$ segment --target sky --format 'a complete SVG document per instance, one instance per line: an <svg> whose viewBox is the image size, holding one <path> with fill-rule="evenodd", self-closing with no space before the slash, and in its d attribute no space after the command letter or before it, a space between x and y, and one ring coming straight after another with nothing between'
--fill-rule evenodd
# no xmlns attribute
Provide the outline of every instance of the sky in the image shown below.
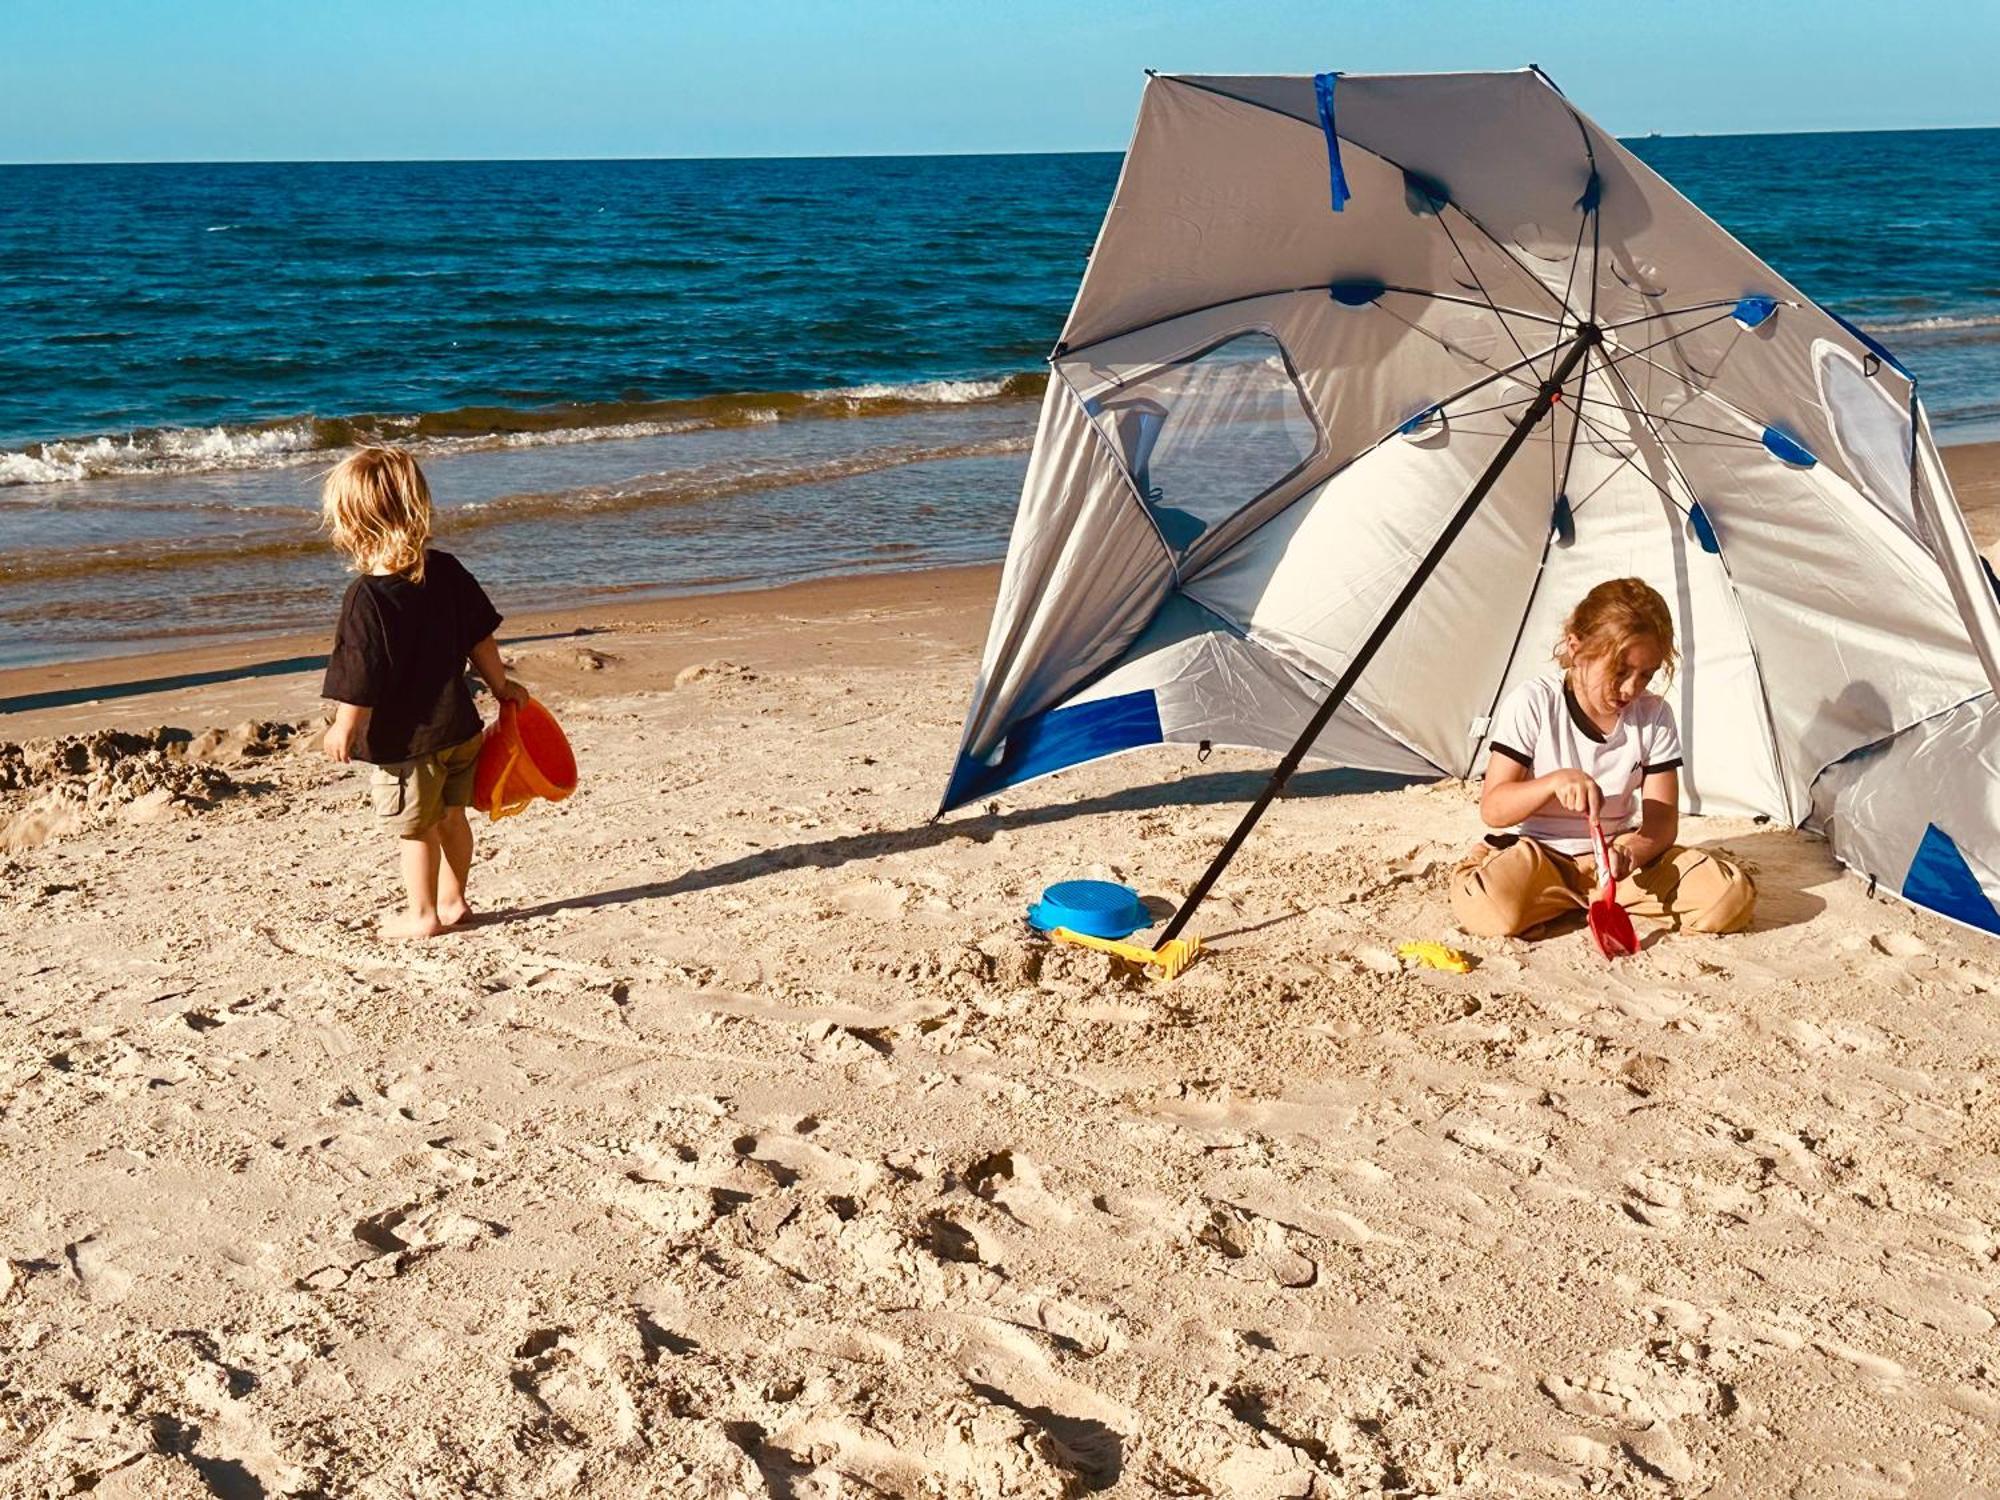
<svg viewBox="0 0 2000 1500"><path fill-rule="evenodd" d="M678 0L203 0L0 0L0 162L752 156L1119 150L1127 141L1146 67L1165 72L1449 71L1539 66L1604 127L1624 135L2000 126L2000 4L1992 0L1922 0L1915 25L1878 0L1464 0L1079 3L1075 0L744 0L699 4Z"/></svg>

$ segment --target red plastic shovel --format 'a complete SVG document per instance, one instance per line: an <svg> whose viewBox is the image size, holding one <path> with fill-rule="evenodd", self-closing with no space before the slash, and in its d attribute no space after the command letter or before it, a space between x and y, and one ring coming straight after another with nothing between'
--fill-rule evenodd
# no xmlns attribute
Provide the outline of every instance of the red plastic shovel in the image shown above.
<svg viewBox="0 0 2000 1500"><path fill-rule="evenodd" d="M1600 885L1598 894L1588 908L1588 922L1591 935L1600 953L1608 960L1636 954L1639 950L1638 939L1630 917L1616 901L1608 848L1599 822L1593 814L1589 822Z"/></svg>

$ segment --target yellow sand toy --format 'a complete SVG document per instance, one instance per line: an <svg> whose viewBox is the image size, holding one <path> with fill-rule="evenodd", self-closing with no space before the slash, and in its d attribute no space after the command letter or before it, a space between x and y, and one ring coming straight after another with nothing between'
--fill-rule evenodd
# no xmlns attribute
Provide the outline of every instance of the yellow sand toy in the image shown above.
<svg viewBox="0 0 2000 1500"><path fill-rule="evenodd" d="M1156 969L1161 979L1174 979L1191 964L1201 951L1201 940L1197 937L1177 938L1156 949L1133 943L1092 936L1056 926L1046 933L1052 940L1104 952L1138 966Z"/></svg>
<svg viewBox="0 0 2000 1500"><path fill-rule="evenodd" d="M1471 959L1465 954L1444 944L1432 941L1420 940L1404 942L1396 950L1398 958L1413 960L1420 966L1451 973L1469 973L1473 966Z"/></svg>

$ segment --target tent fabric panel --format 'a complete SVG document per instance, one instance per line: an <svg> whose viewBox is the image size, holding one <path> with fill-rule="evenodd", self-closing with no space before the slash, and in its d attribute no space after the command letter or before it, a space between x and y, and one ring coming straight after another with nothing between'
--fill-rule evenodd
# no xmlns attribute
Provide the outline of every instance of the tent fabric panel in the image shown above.
<svg viewBox="0 0 2000 1500"><path fill-rule="evenodd" d="M1789 799L1794 808L1806 807L1811 781L1821 766L1990 690L1940 570L1897 525L1823 465L1805 470L1783 464L1762 450L1718 445L1682 445L1676 456L1714 531L1757 655L1777 737L1784 746Z"/></svg>
<svg viewBox="0 0 2000 1500"><path fill-rule="evenodd" d="M1447 408L1443 428L1392 437L1236 544L1182 587L1274 654L1329 683L1337 680L1420 564L1453 513L1505 444L1514 423L1505 412L1483 411L1460 420ZM1516 453L1356 685L1351 701L1409 747L1440 767L1462 769L1477 748L1468 737L1505 665L1514 624L1525 610L1551 519L1552 422L1545 420Z"/></svg>
<svg viewBox="0 0 2000 1500"><path fill-rule="evenodd" d="M1281 659L1326 682L1335 682L1504 440L1500 437L1468 434L1423 447L1398 437L1375 448L1274 517L1182 586L1192 597ZM1373 714L1380 706L1364 692L1358 698Z"/></svg>
<svg viewBox="0 0 2000 1500"><path fill-rule="evenodd" d="M1836 857L1852 872L1923 907L1980 930L1997 931L1978 906L2000 907L2000 704L1990 692L1851 755L1823 771L1814 786L1808 828L1829 838Z"/></svg>
<svg viewBox="0 0 2000 1500"><path fill-rule="evenodd" d="M1530 306L1554 315L1558 298L1508 256L1478 236L1462 234L1456 251L1424 204L1412 207L1404 172L1361 148L1343 149L1342 160L1354 197L1342 214L1326 208L1327 155L1318 122L1274 130L1269 112L1166 77L1149 81L1125 166L1058 347L1058 354L1229 299L1359 278L1471 294L1479 283L1503 306Z"/></svg>
<svg viewBox="0 0 2000 1500"><path fill-rule="evenodd" d="M1482 252L1514 263L1507 281L1539 281L1546 289L1537 300L1548 306L1560 299L1576 238L1578 204L1590 182L1591 165L1576 118L1564 101L1530 70L1511 73L1340 76L1337 93L1337 122L1345 164L1355 153L1350 146L1419 174L1449 190L1449 201L1478 225L1460 225L1459 233L1488 240ZM1310 78L1183 75L1178 81L1319 127ZM1346 212L1373 207L1366 184L1355 184Z"/></svg>
<svg viewBox="0 0 2000 1500"><path fill-rule="evenodd" d="M947 809L1085 762L1156 744L1233 746L1282 752L1290 748L1325 695L1325 686L1268 657L1184 596L1172 596L1118 664L1059 705L1011 726L998 752L983 758L961 754L943 805ZM1437 776L1439 768L1404 747L1354 708L1336 714L1306 755L1318 764L1417 776Z"/></svg>
<svg viewBox="0 0 2000 1500"><path fill-rule="evenodd" d="M1000 741L1009 724L1053 706L1112 662L1152 616L1173 585L1173 561L1122 473L1072 393L1059 381L1050 381L960 749L981 759Z"/></svg>
<svg viewBox="0 0 2000 1500"><path fill-rule="evenodd" d="M1175 596L1133 647L1127 660L1089 691L1110 693L1141 681L1153 683L1166 742L1195 746L1210 744L1284 752L1291 748L1326 695L1329 686L1262 651L1186 596ZM1415 775L1438 775L1439 768L1405 746L1351 704L1340 709L1306 752L1307 761L1341 767Z"/></svg>

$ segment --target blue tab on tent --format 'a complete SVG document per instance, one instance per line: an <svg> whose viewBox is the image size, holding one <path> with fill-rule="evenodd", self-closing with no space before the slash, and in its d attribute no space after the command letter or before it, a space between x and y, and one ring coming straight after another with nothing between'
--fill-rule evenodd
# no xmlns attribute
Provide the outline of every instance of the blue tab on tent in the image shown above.
<svg viewBox="0 0 2000 1500"><path fill-rule="evenodd" d="M1700 546L1709 554L1720 556L1719 543L1711 521L1698 502L1691 507L1688 516L1688 521Z"/></svg>
<svg viewBox="0 0 2000 1500"><path fill-rule="evenodd" d="M1779 305L1776 299L1768 296L1747 296L1739 301L1733 310L1732 316L1739 326L1747 330L1757 328L1775 313Z"/></svg>
<svg viewBox="0 0 2000 1500"><path fill-rule="evenodd" d="M1331 283L1329 293L1333 300L1345 306L1356 307L1370 304L1378 300L1387 290L1385 283L1375 279L1359 278Z"/></svg>
<svg viewBox="0 0 2000 1500"><path fill-rule="evenodd" d="M1552 518L1552 533L1555 546L1566 548L1574 543L1576 534L1572 508L1567 494L1559 494L1555 500Z"/></svg>
<svg viewBox="0 0 2000 1500"><path fill-rule="evenodd" d="M1320 123L1324 134L1328 153L1332 210L1341 212L1350 195L1342 166L1335 121L1334 94L1337 72L1315 74L1314 85Z"/></svg>
<svg viewBox="0 0 2000 1500"><path fill-rule="evenodd" d="M1581 212L1588 213L1596 211L1601 204L1602 192L1602 180L1599 173L1593 167L1584 190L1575 205Z"/></svg>
<svg viewBox="0 0 2000 1500"><path fill-rule="evenodd" d="M1767 426L1762 435L1763 445L1775 456L1786 463L1807 468L1815 466L1817 462L1816 456L1798 440L1781 429L1774 426Z"/></svg>
<svg viewBox="0 0 2000 1500"><path fill-rule="evenodd" d="M2000 934L2000 916L1953 840L1935 824L1929 824L1902 887L1902 894L1908 900L1963 923L1990 933Z"/></svg>
<svg viewBox="0 0 2000 1500"><path fill-rule="evenodd" d="M1451 202L1449 190L1443 182L1431 176L1406 168L1403 172L1406 206L1412 214L1434 216L1441 215L1442 209Z"/></svg>
<svg viewBox="0 0 2000 1500"><path fill-rule="evenodd" d="M1056 708L1023 720L1008 732L999 763L990 765L974 757L961 756L943 804L947 810L979 796L1110 754L1164 741L1155 693L1149 689Z"/></svg>

